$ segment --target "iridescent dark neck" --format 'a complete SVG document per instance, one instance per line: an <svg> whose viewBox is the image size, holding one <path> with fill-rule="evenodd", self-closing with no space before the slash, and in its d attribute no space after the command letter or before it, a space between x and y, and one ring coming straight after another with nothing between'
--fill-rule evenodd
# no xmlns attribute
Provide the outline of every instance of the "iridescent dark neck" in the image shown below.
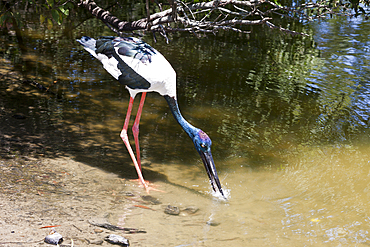
<svg viewBox="0 0 370 247"><path fill-rule="evenodd" d="M167 95L164 96L164 97L168 103L170 109L174 117L179 124L189 136L192 140L193 140L195 136L200 130L189 123L184 119L179 109L177 101L174 97L171 97Z"/></svg>

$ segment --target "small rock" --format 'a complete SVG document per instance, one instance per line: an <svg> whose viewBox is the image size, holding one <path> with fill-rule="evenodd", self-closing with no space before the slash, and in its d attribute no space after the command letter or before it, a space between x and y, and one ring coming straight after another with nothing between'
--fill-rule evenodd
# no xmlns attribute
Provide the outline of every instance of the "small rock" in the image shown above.
<svg viewBox="0 0 370 247"><path fill-rule="evenodd" d="M103 240L91 240L90 239L89 244L98 245L102 245L103 244Z"/></svg>
<svg viewBox="0 0 370 247"><path fill-rule="evenodd" d="M130 192L125 192L125 196L132 197L136 196L135 195L134 193Z"/></svg>
<svg viewBox="0 0 370 247"><path fill-rule="evenodd" d="M162 204L161 201L158 201L160 200L152 196L148 195L145 195L140 197L145 201L147 201L154 205L157 205Z"/></svg>
<svg viewBox="0 0 370 247"><path fill-rule="evenodd" d="M194 214L200 209L197 207L193 206L189 206L187 207L182 211L184 211L188 214Z"/></svg>
<svg viewBox="0 0 370 247"><path fill-rule="evenodd" d="M167 205L167 206L164 211L166 214L173 215L178 215L180 214L180 210L179 208L175 206Z"/></svg>
<svg viewBox="0 0 370 247"><path fill-rule="evenodd" d="M110 243L113 244L117 244L123 246L129 246L129 240L121 236L113 234L110 234L110 235L104 238L104 240L105 240Z"/></svg>
<svg viewBox="0 0 370 247"><path fill-rule="evenodd" d="M220 225L220 223L216 221L210 220L206 222L206 224L212 226L216 226Z"/></svg>
<svg viewBox="0 0 370 247"><path fill-rule="evenodd" d="M63 238L62 235L57 232L53 229L51 229L50 234L46 236L44 240L46 243L55 245L59 244L63 242Z"/></svg>

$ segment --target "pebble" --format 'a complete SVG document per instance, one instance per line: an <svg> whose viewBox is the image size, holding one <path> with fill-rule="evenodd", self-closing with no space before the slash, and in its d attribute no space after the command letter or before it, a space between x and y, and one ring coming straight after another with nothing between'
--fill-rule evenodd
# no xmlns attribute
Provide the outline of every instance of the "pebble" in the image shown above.
<svg viewBox="0 0 370 247"><path fill-rule="evenodd" d="M46 243L55 245L59 244L63 242L63 238L62 235L57 232L55 231L57 230L51 229L50 234L46 236L44 240Z"/></svg>
<svg viewBox="0 0 370 247"><path fill-rule="evenodd" d="M182 210L184 211L188 214L194 214L200 209L197 207L193 206L189 206L184 209Z"/></svg>
<svg viewBox="0 0 370 247"><path fill-rule="evenodd" d="M106 237L103 239L112 244L117 244L123 246L129 246L129 240L121 236L113 234L111 234Z"/></svg>
<svg viewBox="0 0 370 247"><path fill-rule="evenodd" d="M166 214L173 215L178 215L180 214L180 210L179 208L175 206L167 205L167 206L164 211Z"/></svg>
<svg viewBox="0 0 370 247"><path fill-rule="evenodd" d="M145 195L140 197L145 201L147 201L154 205L158 205L163 203L158 199L152 196L148 195Z"/></svg>
<svg viewBox="0 0 370 247"><path fill-rule="evenodd" d="M95 240L91 241L90 239L89 244L96 245L102 245L103 244L103 240Z"/></svg>
<svg viewBox="0 0 370 247"><path fill-rule="evenodd" d="M220 223L216 221L210 220L206 222L206 224L212 226L216 226L220 225Z"/></svg>

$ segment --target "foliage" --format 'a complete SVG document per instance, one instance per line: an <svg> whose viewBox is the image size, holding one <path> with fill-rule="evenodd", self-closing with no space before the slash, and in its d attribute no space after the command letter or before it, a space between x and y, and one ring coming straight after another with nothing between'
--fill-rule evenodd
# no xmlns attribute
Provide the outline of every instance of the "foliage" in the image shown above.
<svg viewBox="0 0 370 247"><path fill-rule="evenodd" d="M0 26L15 24L20 27L22 26L20 15L19 11L17 10L19 6L25 6L29 9L33 9L36 14L40 16L40 24L46 23L49 29L53 27L54 23L61 25L65 19L69 17L70 10L74 8L74 4L69 0L62 0L58 1L52 0L20 0L13 3L9 1L5 2L0 8L1 12L0 19Z"/></svg>
<svg viewBox="0 0 370 247"><path fill-rule="evenodd" d="M150 6L146 6L147 12L145 18L129 23L121 20L91 0L80 0L78 4L72 0L20 0L13 2L8 0L0 8L0 26L5 26L15 22L20 27L20 13L16 11L18 5L33 9L40 18L40 23L46 23L48 28L52 28L55 23L61 25L65 19L70 17L70 11L74 8L85 8L94 16L102 21L116 33L137 30L145 30L157 32L166 37L166 33L171 32L210 33L216 33L222 30L243 33L250 33L253 25L262 25L288 33L306 35L295 31L288 26L281 25L281 19L307 21L330 17L334 15L344 15L355 16L362 15L368 18L369 12L367 8L370 4L370 0L321 0L317 1L311 0L302 1L282 0L250 0L246 1L240 0L185 0L167 1L151 3ZM121 4L107 0L106 4L114 6Z"/></svg>

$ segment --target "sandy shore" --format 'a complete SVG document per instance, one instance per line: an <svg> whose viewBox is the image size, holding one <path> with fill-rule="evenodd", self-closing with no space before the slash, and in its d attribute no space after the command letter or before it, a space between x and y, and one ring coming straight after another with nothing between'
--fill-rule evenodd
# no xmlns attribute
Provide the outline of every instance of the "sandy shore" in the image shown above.
<svg viewBox="0 0 370 247"><path fill-rule="evenodd" d="M22 158L0 160L0 171L2 175L0 181L1 188L0 201L0 246L48 246L43 240L50 230L49 226L53 226L64 238L64 245L70 245L72 238L75 246L97 245L110 246L102 239L111 233L124 236L133 235L123 231L112 231L92 225L91 223L108 223L112 221L116 224L121 221L121 225L124 225L125 215L125 209L135 208L137 204L153 208L160 209L161 207L145 200L140 195L140 191L135 182L127 181L116 176L67 158L49 159L38 159L26 160ZM131 226L134 235L138 236L145 233L134 233L135 229L146 231L138 226ZM129 237L133 243L136 237Z"/></svg>

